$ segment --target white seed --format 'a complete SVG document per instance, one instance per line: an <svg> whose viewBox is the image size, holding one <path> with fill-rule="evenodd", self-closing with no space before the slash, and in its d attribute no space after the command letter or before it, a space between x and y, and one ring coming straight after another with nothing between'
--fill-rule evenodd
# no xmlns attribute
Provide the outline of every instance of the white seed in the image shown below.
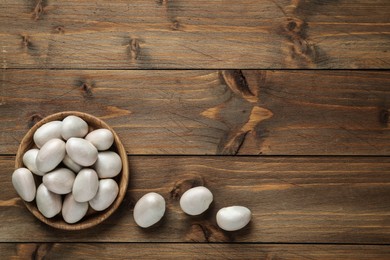
<svg viewBox="0 0 390 260"><path fill-rule="evenodd" d="M26 201L29 202L33 201L35 197L36 191L36 187L32 173L26 168L18 168L13 172L12 177L12 183L16 191L21 198Z"/></svg>
<svg viewBox="0 0 390 260"><path fill-rule="evenodd" d="M95 210L97 211L101 211L106 209L113 203L117 196L119 191L118 184L112 179L103 179L99 181L99 187L97 193L93 199L89 201L89 205Z"/></svg>
<svg viewBox="0 0 390 260"><path fill-rule="evenodd" d="M198 215L202 213L208 209L213 200L213 195L210 190L205 187L201 186L197 187L195 187L188 190L183 194L180 200L180 205L183 211L188 214L191 215Z"/></svg>
<svg viewBox="0 0 390 260"><path fill-rule="evenodd" d="M81 138L85 136L88 132L88 125L84 120L77 116L70 115L63 119L62 132L62 137L66 140L67 140L72 137L77 137Z"/></svg>
<svg viewBox="0 0 390 260"><path fill-rule="evenodd" d="M154 192L150 192L141 197L136 204L134 208L133 216L136 223L138 225L141 227L146 228L151 226L158 222L163 216L165 212L165 200L161 195Z"/></svg>
<svg viewBox="0 0 390 260"><path fill-rule="evenodd" d="M97 192L99 185L99 181L98 176L94 170L92 169L82 169L77 175L74 181L73 186L72 192L75 200L78 202L86 202L94 198Z"/></svg>
<svg viewBox="0 0 390 260"><path fill-rule="evenodd" d="M227 231L235 231L241 229L247 225L250 222L251 218L251 212L248 208L241 206L229 206L231 207L227 207L220 209L217 213L216 218L218 226L223 229Z"/></svg>
<svg viewBox="0 0 390 260"><path fill-rule="evenodd" d="M60 121L52 121L44 124L35 131L33 138L36 145L40 148L48 141L55 138L61 139L62 137L61 133L62 131L62 122Z"/></svg>
<svg viewBox="0 0 390 260"><path fill-rule="evenodd" d="M98 153L98 157L94 166L94 168L98 174L100 178L110 178L114 177L119 174L122 168L122 162L120 157L117 153L109 151L105 151L107 152L102 152Z"/></svg>
<svg viewBox="0 0 390 260"><path fill-rule="evenodd" d="M53 217L58 214L61 210L62 205L62 201L61 196L52 192L48 190L46 186L43 183L38 186L37 192L36 201L38 209L45 217L49 218Z"/></svg>
<svg viewBox="0 0 390 260"><path fill-rule="evenodd" d="M43 183L46 187L49 190L57 194L66 194L72 191L73 184L76 176L72 171L66 168L60 168L44 175L42 179Z"/></svg>
<svg viewBox="0 0 390 260"><path fill-rule="evenodd" d="M60 139L51 139L44 144L38 153L36 159L36 165L38 170L42 172L48 172L54 169L63 159L65 155L65 142Z"/></svg>
<svg viewBox="0 0 390 260"><path fill-rule="evenodd" d="M88 141L84 139L80 138L76 138L72 137L66 143L66 151L69 156L73 161L82 166L90 166L94 164L97 159L98 155L98 152L96 148Z"/></svg>
<svg viewBox="0 0 390 260"><path fill-rule="evenodd" d="M23 156L23 164L33 173L40 176L43 176L45 173L38 170L36 166L36 158L38 154L39 150L40 149L29 149Z"/></svg>
<svg viewBox="0 0 390 260"><path fill-rule="evenodd" d="M100 151L106 150L110 148L112 145L114 141L114 137L111 131L107 129L98 129L89 133L85 138L85 139L89 141Z"/></svg>
<svg viewBox="0 0 390 260"><path fill-rule="evenodd" d="M88 203L86 202L79 202L75 201L73 196L70 192L65 198L63 204L62 211L62 215L65 221L70 224L75 223L82 219L86 214L88 209Z"/></svg>
<svg viewBox="0 0 390 260"><path fill-rule="evenodd" d="M82 168L79 164L75 163L69 156L69 155L66 154L63 160L63 162L67 167L73 171L73 172L78 173Z"/></svg>

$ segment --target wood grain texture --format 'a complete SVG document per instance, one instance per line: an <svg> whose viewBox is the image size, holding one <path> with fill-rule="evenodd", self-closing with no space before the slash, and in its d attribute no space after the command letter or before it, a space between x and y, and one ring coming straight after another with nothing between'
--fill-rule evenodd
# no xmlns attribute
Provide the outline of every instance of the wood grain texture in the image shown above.
<svg viewBox="0 0 390 260"><path fill-rule="evenodd" d="M0 242L241 242L304 243L355 243L390 244L390 157L267 157L263 158L247 157L133 156L129 157L131 176L127 194L118 211L100 225L92 229L73 232L56 230L42 223L29 213L13 189L10 176L13 170L14 156L0 156L0 163L0 231ZM137 227L132 216L132 210L136 201L144 194L151 191L160 193L167 201L167 212L162 221L154 227L146 230ZM178 200L181 194L191 186L202 184L209 188L213 193L215 198L210 210L200 217L189 217L181 211ZM248 227L236 232L225 232L216 227L215 216L218 209L231 205L241 205L249 207L254 215Z"/></svg>
<svg viewBox="0 0 390 260"><path fill-rule="evenodd" d="M61 1L49 0L45 1L3 0L0 5L0 25L1 59L5 68L147 68L328 68L388 68L390 57L390 2L386 0L334 0L318 1L290 0L196 1L174 0L140 0L132 1L114 0L97 1L87 0L83 1L71 0Z"/></svg>
<svg viewBox="0 0 390 260"><path fill-rule="evenodd" d="M390 0L245 0L239 1L125 0L1 0L0 8L0 259L95 259L99 257L109 259L135 258L166 259L390 259L390 71L373 69L390 69ZM43 117L66 110L86 112L99 117L115 129L123 143L130 160L131 179L123 202L116 213L96 227L75 232L57 230L42 223L29 212L12 187L11 180L16 150L25 133ZM167 213L158 224L147 230L136 227L132 214L135 203L142 195L152 191L162 194L167 201ZM191 218L181 211L178 200L183 192L197 185L205 185L213 192L215 200L205 215ZM217 210L228 205L244 205L252 210L253 218L248 226L238 232L225 232L217 227L215 217ZM301 70L297 69L368 69L364 70ZM267 155L263 156L233 156L229 155ZM258 69L296 69L291 70L262 70Z"/></svg>
<svg viewBox="0 0 390 260"><path fill-rule="evenodd" d="M30 243L26 244L8 243L1 243L0 248L2 255L5 259L95 259L98 255L100 259L165 259L258 259L299 260L303 259L320 260L336 259L351 260L387 260L390 255L390 246L359 245L282 245L278 244L274 245L260 244L201 244L197 243L175 244L171 244L155 243L151 246L147 244L129 243L59 243Z"/></svg>
<svg viewBox="0 0 390 260"><path fill-rule="evenodd" d="M159 154L290 155L390 155L389 109L390 105L390 71L319 71L293 70L281 71L247 70L128 71L34 70L7 70L2 72L0 115L0 154L15 154L18 145L29 128L42 118L56 112L71 110L86 112L101 118L116 130L129 154Z"/></svg>

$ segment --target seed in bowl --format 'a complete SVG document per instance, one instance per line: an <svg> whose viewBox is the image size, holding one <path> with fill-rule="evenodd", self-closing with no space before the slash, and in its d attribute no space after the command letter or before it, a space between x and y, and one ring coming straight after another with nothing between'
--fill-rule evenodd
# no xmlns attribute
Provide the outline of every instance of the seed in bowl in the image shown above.
<svg viewBox="0 0 390 260"><path fill-rule="evenodd" d="M47 188L42 182L37 189L36 200L37 206L39 211L47 218L51 218L58 214L61 210L62 206L62 200L60 195L50 191Z"/></svg>
<svg viewBox="0 0 390 260"><path fill-rule="evenodd" d="M62 139L62 121L52 121L43 125L39 128L38 128L34 134L33 139L38 148L40 148L48 141L55 138Z"/></svg>
<svg viewBox="0 0 390 260"><path fill-rule="evenodd" d="M62 139L54 138L45 143L39 151L36 158L36 165L38 170L42 172L48 172L52 170L62 161L65 156L66 151L65 150L65 143Z"/></svg>
<svg viewBox="0 0 390 260"><path fill-rule="evenodd" d="M112 133L112 132L107 129L99 129L92 131L84 138L87 140L91 142L99 151L103 151L109 149L112 145L114 141L114 137Z"/></svg>
<svg viewBox="0 0 390 260"><path fill-rule="evenodd" d="M112 178L118 175L120 172L122 168L122 162L120 156L116 153L111 151L107 151L105 152L100 152L98 153L98 157L95 164L94 163L94 168L98 174L100 178Z"/></svg>
<svg viewBox="0 0 390 260"><path fill-rule="evenodd" d="M109 207L114 201L116 198L118 194L119 190L118 184L112 179L103 179L99 181L99 185L97 193L93 199L89 201L89 205L95 210L98 211L102 211Z"/></svg>
<svg viewBox="0 0 390 260"><path fill-rule="evenodd" d="M39 150L40 149L29 149L23 156L23 164L33 173L40 176L43 176L45 173L38 170L36 164L36 158L38 154Z"/></svg>
<svg viewBox="0 0 390 260"><path fill-rule="evenodd" d="M97 173L92 169L85 168L78 173L74 182L72 192L74 199L78 202L87 202L95 197L96 194L98 190L99 185L99 181Z"/></svg>
<svg viewBox="0 0 390 260"><path fill-rule="evenodd" d="M77 202L74 198L73 194L69 193L65 198L63 204L62 211L62 215L65 221L70 224L75 223L82 219L86 214L88 209L88 202Z"/></svg>
<svg viewBox="0 0 390 260"><path fill-rule="evenodd" d="M70 158L76 163L82 166L88 167L89 166L93 165L96 161L98 156L98 152L94 145L93 144L86 140L82 138L77 138L73 137L66 141L66 151Z"/></svg>
<svg viewBox="0 0 390 260"><path fill-rule="evenodd" d="M73 184L75 180L76 176L75 173L67 168L58 168L44 175L42 179L42 183L47 187L47 189L57 194L66 194L72 191Z"/></svg>
<svg viewBox="0 0 390 260"><path fill-rule="evenodd" d="M26 201L29 202L34 200L36 192L36 188L33 175L32 174L27 168L18 168L13 172L12 177L12 183L16 191L21 198Z"/></svg>
<svg viewBox="0 0 390 260"><path fill-rule="evenodd" d="M72 170L75 173L77 173L82 170L82 166L81 166L73 161L69 156L70 155L66 154L62 162L66 165L65 166Z"/></svg>
<svg viewBox="0 0 390 260"><path fill-rule="evenodd" d="M71 115L63 119L62 130L62 137L66 140L67 140L72 137L77 137L81 138L85 136L88 132L88 125L84 120L77 116Z"/></svg>

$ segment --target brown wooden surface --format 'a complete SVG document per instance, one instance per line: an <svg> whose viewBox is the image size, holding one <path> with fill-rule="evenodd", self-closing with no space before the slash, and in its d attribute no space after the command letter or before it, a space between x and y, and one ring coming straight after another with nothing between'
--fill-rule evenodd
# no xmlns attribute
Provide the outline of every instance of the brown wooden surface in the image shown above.
<svg viewBox="0 0 390 260"><path fill-rule="evenodd" d="M2 0L0 6L0 44L3 66L9 68L113 68L117 69L130 68L275 68L388 68L390 56L389 48L390 32L390 2L386 0L329 0L325 1L313 0L256 0L228 1L138 0L134 1L112 0L99 1L87 0L48 1Z"/></svg>
<svg viewBox="0 0 390 260"><path fill-rule="evenodd" d="M131 175L128 192L118 212L97 227L86 231L69 232L48 228L29 213L12 188L9 174L0 175L0 210L0 242L113 242L242 242L305 243L361 243L390 244L390 158L384 157L340 157L329 158L325 157L249 157L227 158L223 157L131 156L129 159ZM137 227L132 216L132 210L136 201L144 194L153 191L158 192L167 200L167 212L162 222L156 227L149 230L144 230ZM189 217L180 210L178 198L189 186L205 184L213 193L215 200L210 210L203 217ZM252 209L253 219L249 226L239 232L224 232L215 226L215 214L218 209L230 205L243 205ZM14 156L2 156L0 162L0 168L8 173L12 172Z"/></svg>
<svg viewBox="0 0 390 260"><path fill-rule="evenodd" d="M147 244L127 243L109 243L105 244L97 243L85 243L81 244L77 243L41 243L37 244L33 243L24 244L8 243L2 243L0 247L3 257L7 259L87 259L96 259L97 255L105 259L133 259L137 258L160 259L260 259L300 260L302 259L323 260L335 259L366 260L387 260L390 253L390 246L357 245L317 245L314 247L310 245L273 245L251 244L187 244L153 244L152 247Z"/></svg>
<svg viewBox="0 0 390 260"><path fill-rule="evenodd" d="M84 0L1 0L0 5L0 254L2 259L94 259L98 258L263 259L390 259L390 76L390 0L255 0L229 1L141 0ZM43 117L65 110L75 110L92 114L107 122L119 135L129 156L131 176L127 193L118 211L97 227L79 232L58 231L40 222L29 212L12 187L11 180L17 148L25 133ZM140 229L134 223L132 212L136 200L149 191L160 192L167 199L167 214L159 224L147 230ZM215 195L211 210L202 216L190 218L181 211L178 202L181 193L193 185L207 185ZM248 206L253 211L253 220L242 231L224 232L215 225L215 213L221 207L233 204Z"/></svg>
<svg viewBox="0 0 390 260"><path fill-rule="evenodd" d="M101 117L118 132L129 154L208 154L287 155L390 155L389 109L390 105L390 73L386 71L307 71L303 70L283 71L245 70L137 71L23 70L9 70L2 72L4 80L1 87L2 98L0 134L0 153L11 154L15 152L20 141L28 129L42 117L64 110L79 110Z"/></svg>

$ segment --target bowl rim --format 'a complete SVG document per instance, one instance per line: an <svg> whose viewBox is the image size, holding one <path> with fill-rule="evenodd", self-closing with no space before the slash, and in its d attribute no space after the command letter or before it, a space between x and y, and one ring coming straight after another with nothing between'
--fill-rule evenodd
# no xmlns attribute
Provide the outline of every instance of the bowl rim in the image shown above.
<svg viewBox="0 0 390 260"><path fill-rule="evenodd" d="M91 121L100 128L105 128L111 131L114 137L114 144L122 161L122 171L116 176L121 178L118 182L119 191L117 196L113 203L104 211L98 211L97 213L85 220L81 219L80 221L73 224L66 223L63 219L54 221L50 218L44 217L39 211L36 205L36 198L31 202L23 201L29 211L37 218L44 223L55 228L65 230L80 230L93 227L99 224L108 218L116 211L126 195L129 177L129 165L126 151L117 133L109 125L99 118L84 112L74 111L65 111L61 112L55 113L45 117L30 128L21 141L16 154L15 161L15 169L25 167L23 163L23 156L26 151L33 148L34 145L33 136L36 130L42 125L51 121L61 120L70 115L78 116L88 123L89 127Z"/></svg>

